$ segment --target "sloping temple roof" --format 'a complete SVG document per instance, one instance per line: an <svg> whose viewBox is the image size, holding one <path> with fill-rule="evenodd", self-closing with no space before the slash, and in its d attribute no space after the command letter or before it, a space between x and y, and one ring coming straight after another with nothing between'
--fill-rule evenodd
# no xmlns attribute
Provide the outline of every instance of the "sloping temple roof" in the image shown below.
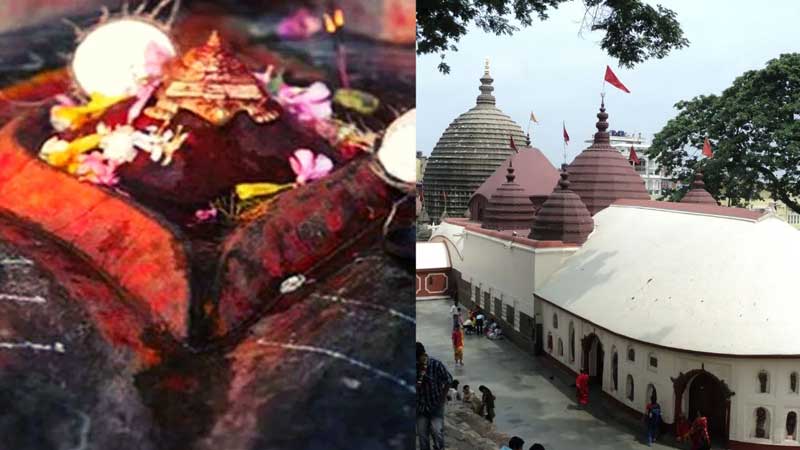
<svg viewBox="0 0 800 450"><path fill-rule="evenodd" d="M451 267L451 263L445 242L416 242L416 270L424 270L447 269Z"/></svg>
<svg viewBox="0 0 800 450"><path fill-rule="evenodd" d="M800 312L800 282L797 275L797 263L800 252L800 232L776 217L755 212L718 206L629 200L616 203L594 215L596 230L586 243L535 292L537 296L614 333L646 343L689 351L730 355L800 355L800 328L796 325Z"/></svg>
<svg viewBox="0 0 800 450"><path fill-rule="evenodd" d="M519 152L512 153L506 161L494 171L475 192L470 199L480 195L488 199L497 189L501 185L506 182L507 168L510 159L515 169L516 176L515 181L524 191L526 196L548 196L557 185L559 178L559 172L539 149L534 147L520 147Z"/></svg>

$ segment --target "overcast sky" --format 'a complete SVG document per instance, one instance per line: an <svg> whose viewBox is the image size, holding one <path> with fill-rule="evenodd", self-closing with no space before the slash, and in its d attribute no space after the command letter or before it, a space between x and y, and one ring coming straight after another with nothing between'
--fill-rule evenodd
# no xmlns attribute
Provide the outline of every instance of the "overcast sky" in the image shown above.
<svg viewBox="0 0 800 450"><path fill-rule="evenodd" d="M609 65L632 93L628 94L606 85L606 104L611 129L639 132L649 140L677 113L673 106L677 101L703 94L720 93L745 71L764 67L765 63L783 53L800 52L800 0L774 0L759 2L747 0L665 0L657 2L675 11L686 38L690 40L689 47L672 52L662 60L650 60L630 69L623 69L599 47L600 33L578 35L584 2L572 1L551 12L548 20L539 22L510 36L499 37L474 29L458 43L459 51L446 54L452 73L443 76L436 68L440 58L436 55L417 56L417 149L429 155L443 131L453 119L475 105L485 57L489 58L498 107L525 129L530 111L534 112L540 124L532 124L533 145L540 148L557 166L562 161L561 123L563 119L572 140L568 149L568 161L588 145L582 143L594 133L605 66Z"/></svg>

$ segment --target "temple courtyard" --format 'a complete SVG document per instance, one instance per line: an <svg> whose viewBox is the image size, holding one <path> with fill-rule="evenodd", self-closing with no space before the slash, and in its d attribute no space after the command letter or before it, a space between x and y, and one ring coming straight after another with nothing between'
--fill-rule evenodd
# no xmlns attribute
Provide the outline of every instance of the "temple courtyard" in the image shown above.
<svg viewBox="0 0 800 450"><path fill-rule="evenodd" d="M454 367L451 339L452 320L448 310L453 303L449 300L425 300L416 303L417 340L424 344L429 355L445 363L454 378L460 381L460 387L467 383L475 393L480 385L485 385L496 395L496 414L495 423L499 432L512 436L517 435L525 440L525 449L536 442L542 443L547 450L580 450L585 449L607 450L646 449L644 424L625 416L605 402L598 399L598 391L591 392L588 409L577 408L575 400L574 379L554 365L524 352L509 340L492 340L472 335L465 335L464 354L464 366ZM677 448L672 437L664 436L667 443L657 442L651 448L658 449Z"/></svg>

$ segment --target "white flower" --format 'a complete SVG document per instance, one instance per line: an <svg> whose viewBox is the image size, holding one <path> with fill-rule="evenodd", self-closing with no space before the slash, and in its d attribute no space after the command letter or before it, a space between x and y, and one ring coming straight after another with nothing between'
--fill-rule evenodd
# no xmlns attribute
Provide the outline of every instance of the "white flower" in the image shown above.
<svg viewBox="0 0 800 450"><path fill-rule="evenodd" d="M53 153L57 153L65 151L68 148L69 142L61 139L57 136L53 136L45 142L42 146L40 150L40 156L43 157Z"/></svg>
<svg viewBox="0 0 800 450"><path fill-rule="evenodd" d="M105 136L101 138L99 146L103 151L103 155L106 160L119 164L131 162L136 158L137 151L134 145L134 128L128 125L118 126L112 131L108 132L108 128L101 124L97 128L98 133Z"/></svg>
<svg viewBox="0 0 800 450"><path fill-rule="evenodd" d="M301 287L305 284L306 280L305 276L301 274L297 274L289 277L284 280L281 284L279 289L281 294L287 294L295 291Z"/></svg>
<svg viewBox="0 0 800 450"><path fill-rule="evenodd" d="M173 153L180 147L187 137L187 133L181 133L179 128L177 136L172 130L166 130L161 134L157 134L157 128L153 126L147 128L147 133L138 131L134 135L134 142L137 147L146 152L150 153L151 161L158 162L163 158L162 165L167 165L171 162Z"/></svg>
<svg viewBox="0 0 800 450"><path fill-rule="evenodd" d="M52 126L55 131L60 132L67 130L71 125L71 121L63 117L61 117L56 113L58 106L51 108L50 113L50 121Z"/></svg>

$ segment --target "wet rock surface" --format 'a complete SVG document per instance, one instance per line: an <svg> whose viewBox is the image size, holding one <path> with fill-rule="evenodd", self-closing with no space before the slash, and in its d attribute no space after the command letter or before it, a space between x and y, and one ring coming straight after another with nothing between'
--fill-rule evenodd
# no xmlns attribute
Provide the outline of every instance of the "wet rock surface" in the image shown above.
<svg viewBox="0 0 800 450"><path fill-rule="evenodd" d="M0 440L0 448L27 449L215 449L246 450L282 448L331 449L410 448L413 437L413 359L410 342L414 333L414 305L410 289L413 263L385 253L379 235L360 243L358 250L330 260L332 270L322 278L309 280L297 290L282 297L249 330L194 350L165 340L149 343L159 350L158 357L143 369L133 352L123 351L94 325L98 319L87 312L87 299L69 297L63 286L71 276L99 276L74 267L68 272L50 271L34 261L37 254L55 255L58 245L45 239L25 245L25 255L16 246L0 242L0 295L0 389ZM3 347L28 342L42 347ZM0 239L22 241L6 232ZM47 432L34 432L35 427L46 427ZM22 434L9 432L18 429L30 431Z"/></svg>
<svg viewBox="0 0 800 450"><path fill-rule="evenodd" d="M111 448L125 450L157 448L151 439L154 427L151 415L134 386L135 360L131 354L113 343L97 329L92 318L81 305L81 300L71 297L47 272L7 244L0 242L0 448L20 450Z"/></svg>

